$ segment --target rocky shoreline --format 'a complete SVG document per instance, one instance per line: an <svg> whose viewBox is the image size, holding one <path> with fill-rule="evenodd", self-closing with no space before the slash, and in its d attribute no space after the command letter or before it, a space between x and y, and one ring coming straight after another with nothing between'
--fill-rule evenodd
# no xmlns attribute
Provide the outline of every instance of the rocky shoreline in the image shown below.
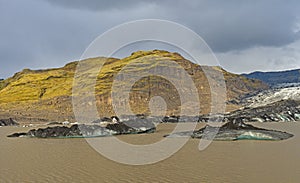
<svg viewBox="0 0 300 183"><path fill-rule="evenodd" d="M191 116L148 116L143 114L139 114L134 116L127 115L107 117L101 118L88 123L77 122L71 123L67 121L63 122L52 122L48 123L49 127L29 130L28 132L16 133L7 136L10 137L26 137L49 138L95 137L127 134L150 133L155 132L156 128L155 124L164 123L205 122L228 122L221 127L216 135L215 140L232 140L247 139L274 140L279 140L288 139L294 135L283 132L271 130L261 129L245 123L243 122L285 122L300 121L300 101L288 99L257 107L245 107L239 110L234 111L230 113L211 116L207 115ZM189 136L193 138L203 138L204 129L208 129L208 132L213 132L214 128L209 126L194 132L184 132L168 135L168 137L177 136ZM17 122L10 118L6 119L0 120L0 126L6 126L19 125Z"/></svg>

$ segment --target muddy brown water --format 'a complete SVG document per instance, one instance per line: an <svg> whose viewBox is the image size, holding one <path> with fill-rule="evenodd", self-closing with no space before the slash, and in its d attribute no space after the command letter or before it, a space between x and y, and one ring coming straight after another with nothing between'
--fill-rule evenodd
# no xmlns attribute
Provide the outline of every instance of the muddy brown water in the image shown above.
<svg viewBox="0 0 300 183"><path fill-rule="evenodd" d="M255 141L251 140L235 141L217 141L212 143L209 147L202 151L198 150L199 139L189 139L183 148L169 158L157 163L149 165L134 166L121 164L110 160L101 155L97 152L83 139L47 139L25 138L7 138L6 135L16 132L26 131L30 128L14 127L0 127L0 182L10 182L14 183L23 182L80 182L84 183L89 182L231 182L295 182L300 182L300 122L290 122L288 123L252 123L256 126L290 132L295 135L293 138L282 141ZM172 130L175 124L160 124L156 133L151 134L129 135L120 136L119 139L134 144L146 144L158 141L166 134ZM200 123L198 127L204 125Z"/></svg>

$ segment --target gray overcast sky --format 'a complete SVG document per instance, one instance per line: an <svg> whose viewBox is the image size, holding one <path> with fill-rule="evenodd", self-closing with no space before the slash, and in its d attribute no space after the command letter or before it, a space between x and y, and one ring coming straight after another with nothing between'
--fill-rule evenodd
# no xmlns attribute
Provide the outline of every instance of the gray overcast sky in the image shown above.
<svg viewBox="0 0 300 183"><path fill-rule="evenodd" d="M0 59L1 63L0 72L0 78L5 78L25 68L35 69L62 66L68 62L79 59L86 47L99 35L110 28L127 21L148 18L162 19L174 21L184 25L198 33L208 44L212 49L225 69L236 73L249 72L257 70L267 71L300 68L300 1L254 0L250 1L230 0L226 1L182 0L122 0L118 1L98 0L25 0L0 0Z"/></svg>

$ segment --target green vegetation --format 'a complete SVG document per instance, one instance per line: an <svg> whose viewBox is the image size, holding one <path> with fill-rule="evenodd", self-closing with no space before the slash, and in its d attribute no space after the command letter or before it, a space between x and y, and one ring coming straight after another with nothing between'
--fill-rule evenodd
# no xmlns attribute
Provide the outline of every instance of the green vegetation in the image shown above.
<svg viewBox="0 0 300 183"><path fill-rule="evenodd" d="M34 101L39 100L41 96L41 92L43 92L42 98L47 99L54 97L64 95L71 95L71 90L73 79L74 73L73 71L69 71L62 69L51 69L53 70L39 71L24 70L16 74L11 78L8 79L1 82L0 93L0 102L5 103L17 101Z"/></svg>
<svg viewBox="0 0 300 183"><path fill-rule="evenodd" d="M199 91L199 96L204 109L200 112L206 113L209 108L210 100L210 91L208 83L204 73L201 67L185 59L177 53L171 53L166 51L155 50L151 51L140 51L133 53L128 57L121 59L99 57L95 58L87 59L82 62L72 62L61 68L42 70L36 70L24 69L23 71L16 73L13 77L0 81L0 111L9 109L9 115L14 111L19 111L13 113L22 113L23 116L27 115L31 117L38 114L41 116L47 115L42 111L47 111L47 114L64 115L68 118L72 118L72 105L71 101L72 89L77 64L83 64L81 75L79 82L83 88L93 84L88 82L83 78L91 78L97 74L97 79L95 89L97 99L102 103L98 106L100 111L104 114L113 114L111 103L111 90L115 77L121 73L129 75L138 73L139 74L143 73L147 74L150 69L158 68L165 72L169 72L168 75L178 75L175 68L183 68L190 74L196 85ZM150 97L158 95L163 95L163 97L172 98L168 104L168 110L174 112L180 108L180 104L174 99L178 98L178 93L172 84L163 78L151 76L147 78L142 78L132 87L130 95L132 97L130 102L134 112L139 113L144 113L148 111L148 104ZM212 67L213 72L223 72L226 82L228 99L236 98L244 94L267 87L262 82L227 72L219 67ZM171 66L162 61L171 61L178 63ZM124 80L119 83L122 85L128 85L128 81ZM98 73L99 64L105 64ZM182 88L183 93L190 89L188 88ZM118 99L120 103L124 102L123 99ZM183 82L179 79L178 82ZM151 87L151 92L148 91Z"/></svg>

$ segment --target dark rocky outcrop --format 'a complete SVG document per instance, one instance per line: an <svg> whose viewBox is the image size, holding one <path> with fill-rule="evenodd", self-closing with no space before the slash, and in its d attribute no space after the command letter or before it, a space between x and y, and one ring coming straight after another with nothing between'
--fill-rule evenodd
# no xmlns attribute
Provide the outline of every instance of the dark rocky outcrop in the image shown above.
<svg viewBox="0 0 300 183"><path fill-rule="evenodd" d="M213 116L211 115L187 116L173 116L157 117L163 120L160 121L166 123L189 122L227 122L233 119L240 118L244 122L291 122L300 120L300 101L294 100L282 100L280 101L261 106L255 107L245 107L242 109L231 112L223 115L221 114L217 114Z"/></svg>
<svg viewBox="0 0 300 183"><path fill-rule="evenodd" d="M264 106L257 107L253 108L245 108L241 110L238 110L227 115L227 117L232 118L242 118L244 122L245 121L249 121L250 122L254 121L263 122L269 122L290 121L296 121L300 120L300 101L290 100L283 100L278 102L277 102Z"/></svg>
<svg viewBox="0 0 300 183"><path fill-rule="evenodd" d="M136 124L143 123L143 125L156 123L163 123L198 122L228 122L234 119L240 118L244 122L291 122L300 120L300 101L292 100L282 100L277 102L271 103L267 105L256 107L245 107L242 109L238 110L225 114L206 115L190 116L147 116L142 114L134 116L128 115L124 115L120 117L122 121L126 121L123 123L129 123L128 126L133 126ZM112 117L104 117L97 120L92 123L108 122L112 122Z"/></svg>
<svg viewBox="0 0 300 183"><path fill-rule="evenodd" d="M16 126L20 124L18 123L14 120L11 118L7 119L0 119L0 126Z"/></svg>
<svg viewBox="0 0 300 183"><path fill-rule="evenodd" d="M217 127L213 127L208 125L205 127L198 130L194 131L181 132L167 135L164 136L167 137L184 137L201 138L209 140L225 140L229 141L234 140L242 140L246 139L253 140L282 140L287 139L293 137L293 135L286 132L283 132L274 130L270 130L256 127L252 125L244 123L241 118L236 118L238 119L233 119L219 128Z"/></svg>
<svg viewBox="0 0 300 183"><path fill-rule="evenodd" d="M154 132L156 129L154 125L150 125L146 126L141 124L141 123L136 126L137 127L132 126L128 126L126 123L117 123L113 124L109 124L105 127L102 127L98 125L87 125L83 124L77 125L77 124L70 126L72 127L61 126L49 127L45 128L33 129L29 131L26 133L15 133L7 136L10 137L22 137L26 136L27 137L50 138L76 137L95 137L106 136L126 134L149 133Z"/></svg>
<svg viewBox="0 0 300 183"><path fill-rule="evenodd" d="M175 123L179 122L179 118L181 117L178 116L166 116L161 120L164 122L171 123Z"/></svg>

